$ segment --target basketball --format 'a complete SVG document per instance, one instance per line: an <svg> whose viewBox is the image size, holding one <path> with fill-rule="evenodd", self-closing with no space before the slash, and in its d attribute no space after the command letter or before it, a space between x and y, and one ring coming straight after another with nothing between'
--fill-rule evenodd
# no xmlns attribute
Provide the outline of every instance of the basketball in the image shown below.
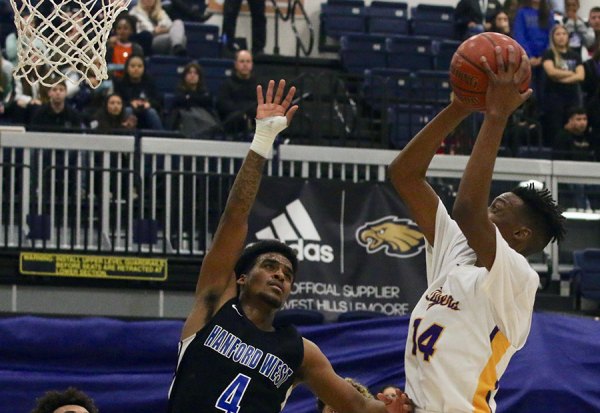
<svg viewBox="0 0 600 413"><path fill-rule="evenodd" d="M504 62L508 65L508 46L512 45L516 51L517 67L520 63L522 55L526 54L523 48L513 39L503 34L492 32L484 32L465 40L454 53L450 67L450 82L455 96L462 102L469 106L479 110L485 110L485 96L488 85L488 76L480 60L481 56L485 56L491 69L496 72L497 68L494 48L498 46L502 47ZM521 93L528 89L531 77L531 70L521 86Z"/></svg>

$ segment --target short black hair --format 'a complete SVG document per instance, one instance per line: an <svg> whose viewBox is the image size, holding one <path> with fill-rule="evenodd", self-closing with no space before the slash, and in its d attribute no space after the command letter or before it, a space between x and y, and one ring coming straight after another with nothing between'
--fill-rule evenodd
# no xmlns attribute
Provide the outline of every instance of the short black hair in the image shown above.
<svg viewBox="0 0 600 413"><path fill-rule="evenodd" d="M549 242L561 242L564 238L566 230L564 226L565 218L562 214L562 209L554 200L548 188L536 189L533 183L523 186L519 186L510 191L518 196L524 203L526 208L526 216L535 231L539 232L544 245L539 250L543 249Z"/></svg>
<svg viewBox="0 0 600 413"><path fill-rule="evenodd" d="M36 406L31 413L52 413L59 408L68 405L73 405L83 407L91 413L98 413L98 410L94 403L93 399L83 392L74 387L70 387L63 391L49 391L36 400Z"/></svg>
<svg viewBox="0 0 600 413"><path fill-rule="evenodd" d="M572 107L567 110L567 119L570 120L573 116L578 115L587 115L587 114L586 110L582 107L576 106L577 107Z"/></svg>
<svg viewBox="0 0 600 413"><path fill-rule="evenodd" d="M278 253L282 255L290 261L294 275L294 279L298 265L298 260L295 251L290 247L284 243L277 240L262 240L257 242L250 244L245 248L237 262L234 270L237 278L239 279L242 274L246 274L254 265L259 256L266 253Z"/></svg>

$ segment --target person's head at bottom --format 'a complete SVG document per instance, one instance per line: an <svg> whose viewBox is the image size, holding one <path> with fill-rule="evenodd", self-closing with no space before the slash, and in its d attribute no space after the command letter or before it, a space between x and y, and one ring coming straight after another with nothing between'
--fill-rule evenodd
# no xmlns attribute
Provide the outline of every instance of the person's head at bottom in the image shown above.
<svg viewBox="0 0 600 413"><path fill-rule="evenodd" d="M374 399L374 397L365 386L351 378L347 377L343 379L351 384L355 389L367 399ZM321 400L317 398L317 413L336 413L336 411L330 406L326 404Z"/></svg>
<svg viewBox="0 0 600 413"><path fill-rule="evenodd" d="M564 236L564 219L560 208L553 199L548 189L537 189L532 183L525 186L520 186L515 188L510 192L503 193L493 200L488 209L488 215L510 247L524 256L528 256L542 251L550 241L561 241Z"/></svg>
<svg viewBox="0 0 600 413"><path fill-rule="evenodd" d="M396 390L400 390L400 388L394 385L384 385L386 386L382 387L380 393L381 393L387 397L393 399L397 398L397 395Z"/></svg>
<svg viewBox="0 0 600 413"><path fill-rule="evenodd" d="M298 263L295 251L284 243L276 240L264 240L248 245L243 251L235 266L235 271L238 287L238 297L241 302L248 302L263 303L269 310L278 309L284 304L289 295L294 281Z"/></svg>
<svg viewBox="0 0 600 413"><path fill-rule="evenodd" d="M93 399L91 398L83 392L73 387L69 387L64 391L49 391L36 400L36 408L30 413L98 413L98 410L94 403Z"/></svg>

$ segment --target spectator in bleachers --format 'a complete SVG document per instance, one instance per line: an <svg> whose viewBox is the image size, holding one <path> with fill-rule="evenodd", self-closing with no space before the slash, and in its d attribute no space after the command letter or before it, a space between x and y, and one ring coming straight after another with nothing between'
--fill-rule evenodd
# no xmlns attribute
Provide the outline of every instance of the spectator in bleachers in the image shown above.
<svg viewBox="0 0 600 413"><path fill-rule="evenodd" d="M186 41L185 30L183 22L178 19L173 21L163 9L161 4L161 0L139 0L139 2L129 13L137 19L137 31L142 32L146 31L151 33L153 37L152 44L152 52L155 54L170 54L186 56Z"/></svg>
<svg viewBox="0 0 600 413"><path fill-rule="evenodd" d="M62 80L47 90L49 101L40 107L31 121L31 125L51 129L82 129L82 116L75 110L66 105L66 100L67 88L65 80ZM49 81L54 82L54 80Z"/></svg>
<svg viewBox="0 0 600 413"><path fill-rule="evenodd" d="M204 8L201 8L198 0L172 0L168 10L169 16L173 19L180 19L184 21L197 22L204 22L212 17L214 13L203 13ZM201 1L204 3L204 0Z"/></svg>
<svg viewBox="0 0 600 413"><path fill-rule="evenodd" d="M46 393L41 397L36 400L36 406L31 413L98 413L98 409L95 405L93 399L83 392L73 387L69 387L64 391L50 391Z"/></svg>
<svg viewBox="0 0 600 413"><path fill-rule="evenodd" d="M250 9L252 21L252 45L251 49L254 56L263 53L266 42L266 27L265 0L246 0ZM225 0L223 7L223 33L226 38L227 46L230 51L235 51L235 42L236 22L242 4L242 0Z"/></svg>
<svg viewBox="0 0 600 413"><path fill-rule="evenodd" d="M77 88L77 93L71 98L67 97L68 101L75 109L81 113L84 122L87 126L92 119L94 114L103 106L104 99L112 88L113 84L112 80L108 79L103 81L97 78L97 72L93 70L91 65L84 72L86 79L79 84ZM94 60L96 67L100 65L99 59Z"/></svg>
<svg viewBox="0 0 600 413"><path fill-rule="evenodd" d="M513 25L513 35L515 39L525 50L529 58L532 70L532 79L531 86L534 90L537 101L542 100L543 80L542 57L549 45L549 40L550 32L554 24L553 14L549 7L548 0L523 0L517 11Z"/></svg>
<svg viewBox="0 0 600 413"><path fill-rule="evenodd" d="M227 133L242 133L246 132L252 128L252 123L256 115L255 110L255 105L257 81L253 74L253 56L248 50L242 50L237 52L234 64L234 71L231 77L225 80L220 88L217 99L217 107Z"/></svg>
<svg viewBox="0 0 600 413"><path fill-rule="evenodd" d="M8 106L10 99L12 95L13 87L12 73L14 68L12 64L0 54L0 117L4 117L6 110L6 106Z"/></svg>
<svg viewBox="0 0 600 413"><path fill-rule="evenodd" d="M554 149L555 159L560 159L580 161L590 161L594 160L594 150L588 131L588 117L585 109L581 107L575 107L568 110L568 120L564 126L556 133L556 145Z"/></svg>
<svg viewBox="0 0 600 413"><path fill-rule="evenodd" d="M583 46L588 47L593 46L595 38L594 30L586 25L582 18L578 16L578 13L580 6L579 0L565 0L565 15L563 18L563 23L569 34L569 47L577 53L580 54Z"/></svg>
<svg viewBox="0 0 600 413"><path fill-rule="evenodd" d="M181 81L177 87L174 100L172 114L172 129L179 130L185 137L198 137L205 138L204 134L214 131L218 124L213 106L213 98L206 88L204 82L204 77L202 68L197 62L190 62L184 68Z"/></svg>
<svg viewBox="0 0 600 413"><path fill-rule="evenodd" d="M22 19L27 23L27 27L22 30L21 41L27 38L27 43L31 42L31 45L39 49L45 49L42 41L39 37L34 37L32 29L37 26L38 21L29 14L29 10L25 8L22 13ZM17 42L18 38L16 32L12 32L5 38L5 53L7 58L12 64L16 66L18 62L17 47Z"/></svg>
<svg viewBox="0 0 600 413"><path fill-rule="evenodd" d="M127 14L120 15L115 23L115 31L116 35L109 43L107 47L106 60L108 66L115 78L121 78L124 73L122 69L126 61L129 56L144 56L144 52L141 45L131 40L131 36L135 33L135 19Z"/></svg>
<svg viewBox="0 0 600 413"><path fill-rule="evenodd" d="M105 133L109 133L121 130L131 130L135 128L137 124L137 119L133 113L124 106L122 97L114 92L106 97L103 107L94 115L94 119L91 123L91 127L99 132Z"/></svg>
<svg viewBox="0 0 600 413"><path fill-rule="evenodd" d="M550 48L543 54L543 67L546 74L546 81L544 87L544 98L542 102L544 138L546 145L554 146L554 137L557 131L561 129L565 122L568 109L577 106L581 105L580 83L584 80L584 70L580 55L569 48L569 35L564 26L557 25L551 31Z"/></svg>
<svg viewBox="0 0 600 413"><path fill-rule="evenodd" d="M32 118L35 113L43 103L47 102L47 89L35 81L39 75L42 76L47 73L47 66L38 66L34 70L25 69L28 73L27 78L17 78L13 76L13 83L14 87L13 94L14 95L8 107L9 115L15 123L22 124L29 124ZM43 53L42 49L39 53Z"/></svg>
<svg viewBox="0 0 600 413"><path fill-rule="evenodd" d="M461 40L484 31L489 31L491 27L491 18L503 8L498 0L460 0L456 7L454 15L455 29L457 38Z"/></svg>
<svg viewBox="0 0 600 413"><path fill-rule="evenodd" d="M162 130L163 126L160 116L160 98L157 92L154 81L145 71L145 67L144 60L138 56L130 56L125 64L125 73L123 78L115 81L115 92L119 94L123 99L125 104L132 108L138 120L138 124L140 128L144 128L158 130Z"/></svg>
<svg viewBox="0 0 600 413"><path fill-rule="evenodd" d="M590 28L594 30L595 38L594 43L590 46L588 46L588 52L590 56L593 56L596 50L600 49L600 7L596 6L591 8L589 12L588 25Z"/></svg>
<svg viewBox="0 0 600 413"><path fill-rule="evenodd" d="M512 36L511 35L510 21L508 15L505 11L501 10L491 19L491 26L489 31L504 34L508 36Z"/></svg>
<svg viewBox="0 0 600 413"><path fill-rule="evenodd" d="M532 150L540 152L543 145L542 128L538 118L538 111L536 105L535 100L531 98L522 104L518 109L514 111L509 120L503 136L502 144L506 149L510 151L510 155L516 157L520 156L520 150L525 146L528 153Z"/></svg>

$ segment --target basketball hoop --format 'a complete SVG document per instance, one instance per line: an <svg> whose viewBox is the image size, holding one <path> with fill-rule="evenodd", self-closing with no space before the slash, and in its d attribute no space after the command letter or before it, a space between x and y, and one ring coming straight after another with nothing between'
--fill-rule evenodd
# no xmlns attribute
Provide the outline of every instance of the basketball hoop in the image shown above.
<svg viewBox="0 0 600 413"><path fill-rule="evenodd" d="M126 10L131 0L10 0L15 16L15 24L18 36L17 47L18 62L15 71L15 78L25 79L31 84L37 83L50 87L67 80L78 84L85 80L92 88L96 88L102 81L108 78L105 56L109 33L116 18L122 11Z"/></svg>

